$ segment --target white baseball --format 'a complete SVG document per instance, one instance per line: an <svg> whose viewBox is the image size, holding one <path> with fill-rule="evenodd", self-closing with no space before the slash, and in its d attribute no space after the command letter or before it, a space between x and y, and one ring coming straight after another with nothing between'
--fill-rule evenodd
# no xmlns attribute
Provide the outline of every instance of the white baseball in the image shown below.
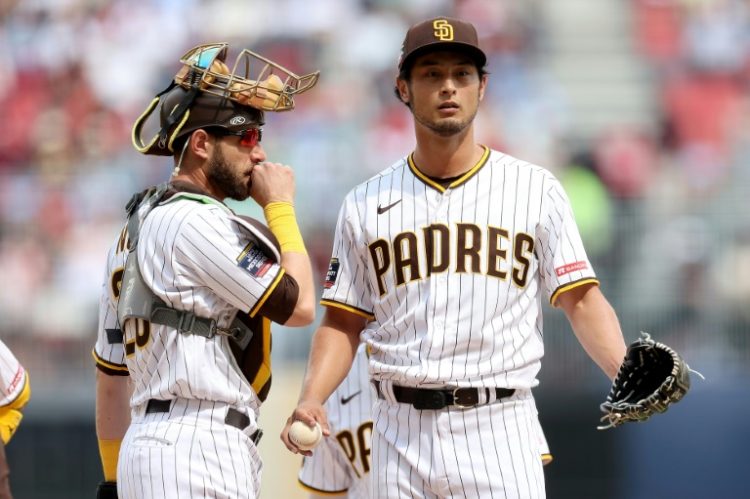
<svg viewBox="0 0 750 499"><path fill-rule="evenodd" d="M290 441L294 443L299 449L305 451L313 449L320 441L322 437L322 430L319 424L316 422L314 427L310 427L304 422L297 420L292 423L288 434Z"/></svg>

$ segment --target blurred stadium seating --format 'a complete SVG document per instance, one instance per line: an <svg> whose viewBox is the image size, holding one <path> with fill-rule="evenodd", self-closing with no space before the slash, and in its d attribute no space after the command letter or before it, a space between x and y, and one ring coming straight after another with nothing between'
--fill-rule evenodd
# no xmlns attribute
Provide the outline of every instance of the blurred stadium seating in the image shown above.
<svg viewBox="0 0 750 499"><path fill-rule="evenodd" d="M0 335L31 372L33 395L24 424L8 450L18 497L81 497L90 493L99 475L93 424L93 365L91 358L106 247L122 225L124 205L133 192L169 176L170 160L141 157L130 144L130 125L178 69L178 57L197 43L227 40L235 51L246 46L301 73L321 69L319 87L299 97L296 111L268 116L263 140L270 158L293 165L297 174L300 223L319 277L325 274L339 202L350 188L408 153L413 146L410 116L391 91L403 33L411 23L436 15L454 15L476 23L489 56L490 85L476 124L481 142L544 166L560 177L568 190L604 291L619 313L628 341L644 330L681 351L691 365L708 376L687 400L722 386L727 397L746 400L723 425L750 441L743 419L750 414L747 377L750 364L750 208L750 3L741 0L364 0L23 0L0 0L0 231ZM593 433L598 403L609 384L581 349L560 312L551 309L545 318L547 354L540 378L539 405L556 460L548 474L549 497L667 498L672 490L650 480L647 493L633 476L636 447L623 445L624 436L638 440L640 426L610 435ZM312 330L275 329L274 359L279 381L261 420L271 428L287 416L294 402ZM264 497L292 497L285 487L296 482L288 467L273 468L283 451L275 433L268 432L262 449L267 461ZM725 496L740 495L738 446L717 451ZM688 414L689 401L670 410L681 424L660 426L684 446L706 411ZM708 456L688 447L684 497L702 497L690 483L690 466L705 466ZM260 217L261 212L249 204L237 204L236 209ZM69 460L73 446L80 449L81 460ZM564 400L586 401L582 410Z"/></svg>

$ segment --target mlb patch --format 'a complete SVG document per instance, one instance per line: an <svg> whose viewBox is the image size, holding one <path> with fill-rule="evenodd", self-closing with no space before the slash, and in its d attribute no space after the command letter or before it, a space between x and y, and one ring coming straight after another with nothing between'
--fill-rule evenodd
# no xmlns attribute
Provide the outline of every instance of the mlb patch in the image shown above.
<svg viewBox="0 0 750 499"><path fill-rule="evenodd" d="M331 288L335 283L338 274L339 266L339 262L337 258L332 258L329 265L324 284L324 288L327 289Z"/></svg>
<svg viewBox="0 0 750 499"><path fill-rule="evenodd" d="M583 261L573 263L564 265L555 269L557 276L559 277L574 271L582 270L588 268L587 262Z"/></svg>
<svg viewBox="0 0 750 499"><path fill-rule="evenodd" d="M248 271L253 276L259 278L263 277L271 267L273 265L273 261L269 258L255 242L250 242L243 250L237 258L238 265Z"/></svg>

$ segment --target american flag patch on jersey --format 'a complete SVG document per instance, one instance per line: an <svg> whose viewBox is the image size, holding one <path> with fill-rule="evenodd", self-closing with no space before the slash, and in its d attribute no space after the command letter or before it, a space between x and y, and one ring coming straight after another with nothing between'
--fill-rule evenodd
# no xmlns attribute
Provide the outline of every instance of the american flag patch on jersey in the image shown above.
<svg viewBox="0 0 750 499"><path fill-rule="evenodd" d="M243 250L237 258L238 265L246 270L252 275L259 278L264 276L273 264L272 260L269 258L255 242L250 242Z"/></svg>
<svg viewBox="0 0 750 499"><path fill-rule="evenodd" d="M579 261L574 263L564 265L555 269L558 277L569 273L574 271L581 270L588 268L587 262L583 261Z"/></svg>
<svg viewBox="0 0 750 499"><path fill-rule="evenodd" d="M329 264L329 267L327 272L324 284L324 288L327 289L331 288L335 283L337 276L339 268L339 262L337 258L332 258Z"/></svg>

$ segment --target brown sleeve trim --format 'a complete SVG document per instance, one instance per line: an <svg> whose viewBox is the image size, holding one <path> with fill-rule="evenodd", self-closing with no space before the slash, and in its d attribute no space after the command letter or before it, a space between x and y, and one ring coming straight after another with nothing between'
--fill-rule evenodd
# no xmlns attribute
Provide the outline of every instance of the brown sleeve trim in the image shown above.
<svg viewBox="0 0 750 499"><path fill-rule="evenodd" d="M293 313L298 301L299 295L299 286L297 282L291 275L284 273L284 275L272 284L273 288L270 293L266 294L263 302L255 314L265 317L278 324L284 324Z"/></svg>
<svg viewBox="0 0 750 499"><path fill-rule="evenodd" d="M324 306L331 307L339 308L350 312L363 317L369 320L374 320L375 318L374 314L347 304L331 300L321 299L320 304Z"/></svg>
<svg viewBox="0 0 750 499"><path fill-rule="evenodd" d="M263 306L266 301L273 292L278 285L282 278L286 273L284 269L280 268L279 272L273 282L269 285L264 294L260 297L256 303L249 312L249 317L254 317Z"/></svg>
<svg viewBox="0 0 750 499"><path fill-rule="evenodd" d="M98 356L94 350L92 350L92 355L95 361L97 369L108 375L115 376L129 376L129 372L127 366L118 364L110 363Z"/></svg>
<svg viewBox="0 0 750 499"><path fill-rule="evenodd" d="M592 284L599 285L598 279L594 278L585 278L580 280L574 281L570 283L565 284L557 288L550 298L550 304L556 307L556 302L560 295L563 293L584 285L588 284Z"/></svg>

